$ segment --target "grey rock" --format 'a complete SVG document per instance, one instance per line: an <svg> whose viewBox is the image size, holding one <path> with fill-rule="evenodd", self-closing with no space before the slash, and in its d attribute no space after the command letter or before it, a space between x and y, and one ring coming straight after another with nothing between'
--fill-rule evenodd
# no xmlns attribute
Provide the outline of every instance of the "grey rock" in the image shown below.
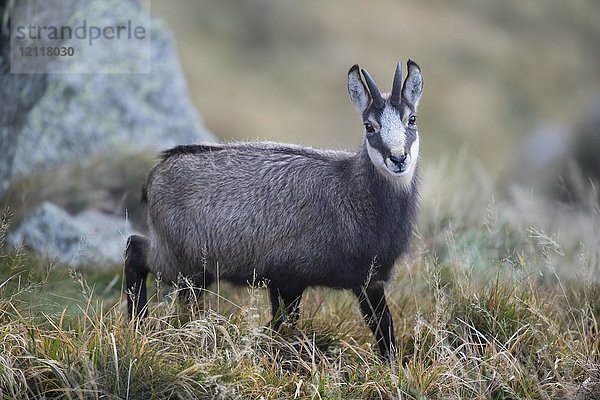
<svg viewBox="0 0 600 400"><path fill-rule="evenodd" d="M149 58L151 73L112 73L108 74L78 73L82 71L93 71L110 60L122 63L148 63L148 58L140 52L118 53L126 50L98 48L90 57L81 59L64 73L50 74L10 74L9 46L0 45L0 166L0 197L12 179L28 175L39 170L53 168L91 156L123 149L147 149L155 151L183 143L190 143L215 139L203 126L189 99L171 34L161 22L153 16L150 25L151 49ZM141 8L136 0L72 0L70 7L61 7L62 12L68 10L75 16L83 13L89 18L101 19L106 26L121 22L122 14L134 13ZM5 36L0 42L6 42Z"/></svg>
<svg viewBox="0 0 600 400"><path fill-rule="evenodd" d="M72 216L61 208L50 202L44 202L31 214L26 218L8 238L8 242L14 246L24 246L36 252L61 263L75 267L86 266L102 267L122 263L127 238L132 234L136 234L126 220L91 210Z"/></svg>

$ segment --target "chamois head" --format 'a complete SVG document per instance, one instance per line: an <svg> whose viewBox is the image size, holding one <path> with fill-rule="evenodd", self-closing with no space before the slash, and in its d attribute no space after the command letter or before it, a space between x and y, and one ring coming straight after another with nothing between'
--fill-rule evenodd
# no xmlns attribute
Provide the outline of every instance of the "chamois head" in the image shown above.
<svg viewBox="0 0 600 400"><path fill-rule="evenodd" d="M407 64L408 68L408 73L403 85L402 80L401 64L398 63L393 81L391 93L381 93L369 73L365 69L360 70L358 65L354 65L348 72L348 90L350 98L355 108L362 118L365 129L366 146L370 159L379 172L385 177L394 183L405 187L410 185L415 172L419 149L419 137L416 123L417 115L417 108L422 92L423 82L419 66L410 59ZM364 82L361 76L361 72L364 77Z"/></svg>

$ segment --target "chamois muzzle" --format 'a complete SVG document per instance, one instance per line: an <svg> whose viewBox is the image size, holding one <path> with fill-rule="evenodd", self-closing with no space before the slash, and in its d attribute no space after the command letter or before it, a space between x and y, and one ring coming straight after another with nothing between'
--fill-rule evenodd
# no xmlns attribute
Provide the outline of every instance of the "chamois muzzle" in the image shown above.
<svg viewBox="0 0 600 400"><path fill-rule="evenodd" d="M407 162L406 164L407 158L407 154L404 154L396 156L394 155L390 155L389 159L399 170L399 172L403 172L406 171L407 167Z"/></svg>

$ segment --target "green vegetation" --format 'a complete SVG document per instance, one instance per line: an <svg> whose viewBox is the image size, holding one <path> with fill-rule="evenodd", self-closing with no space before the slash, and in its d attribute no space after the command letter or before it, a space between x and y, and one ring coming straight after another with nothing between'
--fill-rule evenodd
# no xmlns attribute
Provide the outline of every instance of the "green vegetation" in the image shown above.
<svg viewBox="0 0 600 400"><path fill-rule="evenodd" d="M471 172L470 164L463 160L450 169L445 162L424 171L422 217L411 255L400 261L388 291L398 337L400 365L387 365L379 359L372 336L361 320L354 300L349 293L318 288L305 294L300 324L277 335L266 328L270 313L265 291L260 288L234 288L224 284L214 285L202 301L204 310L181 310L175 293L157 281L152 290L150 317L141 327L130 324L125 316L120 265L104 271L74 270L39 259L21 250L1 250L0 268L0 398L120 399L211 398L475 399L596 399L600 393L599 278L600 246L596 239L600 224L597 204L574 209L517 193L500 195L489 178ZM4 218L1 231L4 235L9 222Z"/></svg>

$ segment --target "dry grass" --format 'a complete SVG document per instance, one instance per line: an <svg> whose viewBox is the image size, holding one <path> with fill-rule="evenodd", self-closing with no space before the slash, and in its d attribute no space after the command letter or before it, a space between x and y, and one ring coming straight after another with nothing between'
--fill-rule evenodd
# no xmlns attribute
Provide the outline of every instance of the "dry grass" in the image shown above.
<svg viewBox="0 0 600 400"><path fill-rule="evenodd" d="M173 398L265 398L540 399L595 399L600 391L598 245L596 236L588 236L600 228L597 207L573 209L551 203L532 211L530 198L525 205L519 195L498 195L489 177L471 172L466 160L450 168L444 164L425 171L423 214L412 255L398 265L397 274L387 289L398 335L400 366L381 363L370 333L361 321L350 294L317 288L306 293L301 323L279 335L265 328L269 315L265 291L260 288L235 288L219 284L204 299L205 311L179 309L175 295L156 283L149 319L141 326L133 326L124 316L119 267L107 272L69 271L19 251L2 251L0 289L0 397L13 399L72 398L156 399ZM466 186L457 178L449 183L446 175L465 178ZM1 233L8 225L3 220Z"/></svg>

